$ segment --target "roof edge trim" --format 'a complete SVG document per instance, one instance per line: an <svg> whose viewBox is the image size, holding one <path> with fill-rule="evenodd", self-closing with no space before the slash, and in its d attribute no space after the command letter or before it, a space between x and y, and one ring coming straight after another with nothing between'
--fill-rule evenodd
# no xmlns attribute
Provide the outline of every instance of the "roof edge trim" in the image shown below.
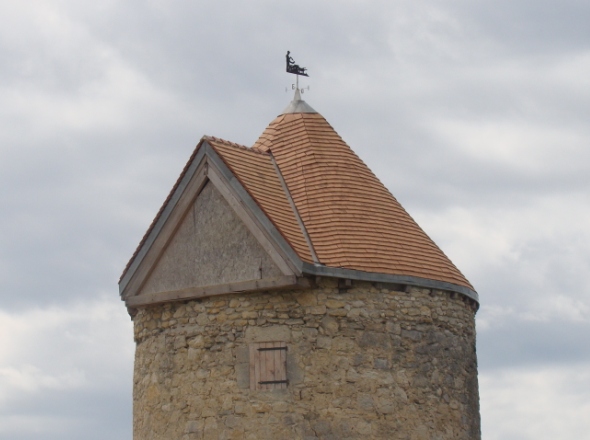
<svg viewBox="0 0 590 440"><path fill-rule="evenodd" d="M299 226L308 246L312 259L314 262L319 264L320 262L315 251L313 244L303 221L282 174L278 165L274 157L270 151L269 153L270 159L279 179L284 192L287 199L292 209Z"/></svg>
<svg viewBox="0 0 590 440"><path fill-rule="evenodd" d="M313 265L303 261L303 273L310 275L352 279L361 281L403 284L419 287L449 291L459 293L480 304L479 296L477 292L467 287L447 282L406 275L398 275L368 272L349 269L337 268L320 265Z"/></svg>
<svg viewBox="0 0 590 440"><path fill-rule="evenodd" d="M132 262L126 270L119 282L119 293L122 295L144 258L151 248L154 242L159 235L168 218L174 209L203 159L206 153L202 147L202 141L197 145L198 151L192 160L190 165L186 170L170 199L166 204L153 227L149 232L148 236L138 252L133 258Z"/></svg>

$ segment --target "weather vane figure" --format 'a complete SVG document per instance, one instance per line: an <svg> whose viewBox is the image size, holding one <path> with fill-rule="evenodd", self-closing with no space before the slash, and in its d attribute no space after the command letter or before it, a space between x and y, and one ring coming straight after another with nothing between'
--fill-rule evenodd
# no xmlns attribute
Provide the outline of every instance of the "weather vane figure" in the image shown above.
<svg viewBox="0 0 590 440"><path fill-rule="evenodd" d="M290 55L290 51L287 51L286 58L286 71L293 74L298 75L305 76L309 76L306 72L307 69L305 67L301 67L295 63L293 59Z"/></svg>

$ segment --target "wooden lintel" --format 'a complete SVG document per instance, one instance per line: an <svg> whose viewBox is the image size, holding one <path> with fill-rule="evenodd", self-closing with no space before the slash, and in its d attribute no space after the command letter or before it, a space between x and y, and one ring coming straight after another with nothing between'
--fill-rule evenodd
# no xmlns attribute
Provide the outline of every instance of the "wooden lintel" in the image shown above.
<svg viewBox="0 0 590 440"><path fill-rule="evenodd" d="M126 299L126 304L128 308L136 307L167 302L186 300L242 292L253 292L266 290L283 289L298 289L311 287L308 278L299 278L295 276L282 276L266 279L245 281L208 286L197 287L193 288L173 291L160 292L135 296Z"/></svg>

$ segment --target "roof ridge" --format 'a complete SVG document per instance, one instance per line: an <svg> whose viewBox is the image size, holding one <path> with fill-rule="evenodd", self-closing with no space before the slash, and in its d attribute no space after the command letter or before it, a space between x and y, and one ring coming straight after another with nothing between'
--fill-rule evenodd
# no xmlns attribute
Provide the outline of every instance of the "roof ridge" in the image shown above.
<svg viewBox="0 0 590 440"><path fill-rule="evenodd" d="M229 146L236 148L242 149L257 154L268 155L268 152L263 151L259 149L255 149L242 144L240 144L220 138L213 136L208 136L208 135L203 137L204 140L220 143Z"/></svg>
<svg viewBox="0 0 590 440"><path fill-rule="evenodd" d="M303 221L295 203L292 197L286 182L277 163L272 154L272 152L270 152L269 156L278 178L279 178L282 188L294 214L298 224L304 237L306 241L312 258L314 262L321 264L318 258L316 253L312 242L304 222Z"/></svg>
<svg viewBox="0 0 590 440"><path fill-rule="evenodd" d="M306 119L321 120L326 124L337 134L340 141L344 142L334 129L320 113L289 113L289 123L301 123L303 126L303 133L302 140L313 148L314 143L309 132L309 126L306 122ZM308 202L310 198L308 191L308 187L311 183L305 172L305 167L301 166L298 171L301 175L303 182L303 189L306 195L302 201L306 206L299 207L294 202L294 208L298 216L302 219L304 227L310 243L310 248L315 250L315 244L311 236L307 232L307 227L303 218L304 215L310 220L313 212ZM272 145L273 141L290 131L291 127L285 127L281 124L287 115L280 115L281 119L277 118L270 125L275 125L273 128L278 135L274 134L273 139L270 143ZM285 179L285 186L286 192L290 195L292 189ZM345 243L339 235L336 239L338 245L342 246ZM314 153L314 157L308 159L319 165ZM277 172L284 174L277 162ZM317 259L320 264L324 264L321 260L317 255ZM285 144L289 141L281 140L281 144ZM272 151L269 145L268 150L272 155ZM306 211L303 215L299 211ZM333 212L332 207L327 208Z"/></svg>
<svg viewBox="0 0 590 440"><path fill-rule="evenodd" d="M257 186L248 184L253 183L252 180L246 177L245 173L241 172L237 163L232 163L229 156L222 151L223 147L212 144L211 147L223 162L233 174L237 180L251 197L257 205L267 217L281 235L293 249L297 248L296 238L286 232L283 226L279 225L275 216L269 211L270 207L267 203L261 203L260 195L256 196L254 192ZM258 154L262 158L266 159L271 168L271 173L276 177L280 187L280 193L284 196L292 214L294 215L293 219L296 220L297 214L293 211L293 207L289 203L289 197L280 183L280 178L278 172L278 168L273 165L273 158L272 154L255 150L251 148L240 146L239 150ZM223 143L222 145L233 147L233 143ZM312 261L310 252L310 258L302 258L305 260ZM265 181L265 187L269 182ZM305 240L305 238L302 234L302 239ZM286 213L287 209L282 212ZM301 228L298 229L302 233ZM308 253L311 250L307 249Z"/></svg>
<svg viewBox="0 0 590 440"><path fill-rule="evenodd" d="M303 120L303 114L299 113L292 113L290 114L292 121L299 119ZM306 192L306 196L304 200L306 205L305 210L309 213L308 201L307 192L307 185L303 185ZM279 126L274 129L281 134L283 134L283 130L279 123L276 124ZM286 187L290 194L293 191L285 180ZM305 183L305 178L303 170L303 167L300 167L300 172ZM277 162L277 167L283 176L283 172L280 168L280 166ZM285 115L280 115L284 118L279 122L281 122L285 119ZM313 242L310 236L310 240L313 247ZM281 143L285 143L285 141L281 139ZM275 138L280 138L280 136L275 136ZM269 146L269 151L273 152L272 151ZM299 212L299 208L296 208L298 212ZM309 141L309 139L306 140ZM307 137L307 132L306 135Z"/></svg>
<svg viewBox="0 0 590 440"><path fill-rule="evenodd" d="M277 136L276 137L277 126L284 120L286 116L285 114L281 114L276 117L266 128L261 134L255 142L252 147L255 150L263 152L267 152L270 151L270 145L273 143Z"/></svg>
<svg viewBox="0 0 590 440"><path fill-rule="evenodd" d="M312 140L306 123L306 119L319 119L324 121L334 132L338 137L340 141L344 143L343 139L340 136L324 117L318 113L303 114L303 112L300 117L305 130L305 137L311 148L314 155L313 158L313 162L320 165L315 156L315 152L313 152L314 144ZM304 182L304 187L306 196L305 199L306 205L310 206L309 205L308 201L311 200L307 190L309 181L305 174L305 169L303 166L301 170ZM339 246L345 245L341 235L337 235L335 240ZM313 211L308 211L308 216L311 217ZM314 245L312 237L310 235L310 240L313 246ZM328 207L331 212L334 212L332 207ZM308 115L308 118L304 117ZM319 255L318 258L319 261Z"/></svg>

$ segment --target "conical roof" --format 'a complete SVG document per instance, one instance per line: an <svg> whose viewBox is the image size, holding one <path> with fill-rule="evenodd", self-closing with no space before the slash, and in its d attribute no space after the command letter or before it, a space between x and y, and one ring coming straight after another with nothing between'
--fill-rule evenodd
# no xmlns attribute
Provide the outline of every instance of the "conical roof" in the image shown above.
<svg viewBox="0 0 590 440"><path fill-rule="evenodd" d="M451 261L427 235L365 164L342 139L320 113L296 110L309 107L297 94L284 113L274 119L253 146L254 150L270 154L274 158L305 228L318 262L324 266L387 274L405 275L448 282L473 289L471 285Z"/></svg>

